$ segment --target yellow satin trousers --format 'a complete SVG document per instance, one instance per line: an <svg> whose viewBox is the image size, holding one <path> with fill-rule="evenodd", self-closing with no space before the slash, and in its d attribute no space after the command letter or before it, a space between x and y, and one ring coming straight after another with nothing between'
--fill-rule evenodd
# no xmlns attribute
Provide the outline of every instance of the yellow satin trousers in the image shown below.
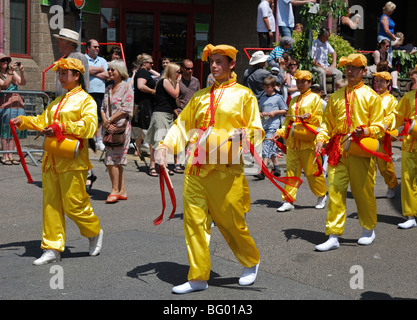
<svg viewBox="0 0 417 320"><path fill-rule="evenodd" d="M210 276L211 262L209 248L211 223L214 221L239 262L245 267L252 267L259 263L259 252L249 232L244 215L249 210L250 202L246 178L243 173L237 174L231 172L227 170L212 170L204 177L185 174L183 191L184 213L184 231L190 267L187 280L200 280L207 281Z"/></svg>
<svg viewBox="0 0 417 320"><path fill-rule="evenodd" d="M408 217L412 216L417 217L417 150L412 152L402 151L401 166L401 196L402 212L404 216Z"/></svg>
<svg viewBox="0 0 417 320"><path fill-rule="evenodd" d="M329 200L327 209L326 234L342 235L344 231L346 216L346 198L349 181L352 194L356 203L358 216L360 225L365 229L372 230L376 226L377 218L377 208L374 190L376 171L376 163L374 157L359 157L352 155L346 157L341 157L339 163L335 166L329 165L328 176Z"/></svg>
<svg viewBox="0 0 417 320"><path fill-rule="evenodd" d="M376 159L378 168L380 172L384 179L385 183L389 188L393 189L397 187L398 185L397 177L396 177L394 165L392 161L388 162L385 161L377 157ZM382 143L380 143L379 152L386 154L386 153L383 149Z"/></svg>
<svg viewBox="0 0 417 320"><path fill-rule="evenodd" d="M41 249L53 249L63 252L65 248L65 214L79 226L81 235L88 237L94 237L99 233L100 229L99 219L94 213L90 203L89 196L85 189L87 174L87 170L73 170L62 173L56 173L52 170L46 170L42 175L43 197L43 227Z"/></svg>
<svg viewBox="0 0 417 320"><path fill-rule="evenodd" d="M317 162L313 163L315 156L315 150L311 149L297 150L287 149L286 160L286 177L300 177L303 170L308 182L310 188L314 195L320 197L324 196L327 192L327 188L325 179L323 174L317 177L313 174L318 171L318 167ZM285 189L296 201L297 188L286 185ZM316 161L322 161L320 157ZM285 202L285 198L283 194L282 198Z"/></svg>

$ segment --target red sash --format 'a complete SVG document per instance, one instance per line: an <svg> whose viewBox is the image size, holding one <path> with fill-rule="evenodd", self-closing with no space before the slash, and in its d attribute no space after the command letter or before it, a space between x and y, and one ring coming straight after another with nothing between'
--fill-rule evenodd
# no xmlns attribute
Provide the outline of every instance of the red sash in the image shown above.
<svg viewBox="0 0 417 320"><path fill-rule="evenodd" d="M174 214L176 210L176 199L174 190L169 178L166 173L165 168L162 167L164 166L159 166L159 177L161 193L162 203L162 211L161 215L157 217L154 221L155 226L160 224L163 220L164 213L166 205L165 201L164 180L167 185L173 207L171 214L170 213L169 219L170 219L174 218Z"/></svg>
<svg viewBox="0 0 417 320"><path fill-rule="evenodd" d="M23 168L28 180L28 183L33 183L32 177L31 176L28 170L27 165L25 161L25 158L22 151L19 139L18 139L15 126L13 122L10 120L9 124L11 129L11 132L13 136L18 154Z"/></svg>

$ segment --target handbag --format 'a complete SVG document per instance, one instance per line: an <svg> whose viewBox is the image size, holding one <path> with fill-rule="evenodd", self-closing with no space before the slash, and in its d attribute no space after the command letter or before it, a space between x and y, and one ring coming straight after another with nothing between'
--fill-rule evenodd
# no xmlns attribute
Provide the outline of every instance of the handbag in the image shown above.
<svg viewBox="0 0 417 320"><path fill-rule="evenodd" d="M110 147L116 147L124 145L126 138L126 133L125 133L127 126L128 121L128 117L126 117L126 119L122 126L118 127L114 132L110 133L106 131L104 133L103 138L103 142L105 146ZM109 115L111 118L112 112L110 97L110 93L108 95L108 99Z"/></svg>

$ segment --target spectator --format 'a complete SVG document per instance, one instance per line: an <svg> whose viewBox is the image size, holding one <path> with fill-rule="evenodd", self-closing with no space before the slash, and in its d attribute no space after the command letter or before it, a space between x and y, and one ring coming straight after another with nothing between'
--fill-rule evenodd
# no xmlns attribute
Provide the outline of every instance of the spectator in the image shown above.
<svg viewBox="0 0 417 320"><path fill-rule="evenodd" d="M122 59L122 55L121 50L119 46L113 46L110 51L110 61Z"/></svg>
<svg viewBox="0 0 417 320"><path fill-rule="evenodd" d="M249 87L253 92L258 100L264 92L263 87L263 80L268 76L272 74L264 68L268 57L263 51L256 51L252 56L249 62L250 67L244 73L243 85ZM284 77L284 73L282 69L278 76L274 76L278 84L283 83Z"/></svg>
<svg viewBox="0 0 417 320"><path fill-rule="evenodd" d="M159 176L155 168L155 150L158 146L160 141L163 140L174 120L175 110L177 108L176 99L178 98L180 91L180 85L181 79L180 66L173 63L171 63L166 66L166 70L163 74L161 78L157 83L156 87L155 102L155 107L149 128L144 141L149 144L150 150L150 164L149 175L155 177ZM174 174L171 170L169 173ZM180 168L182 172L177 173L183 173L182 169Z"/></svg>
<svg viewBox="0 0 417 320"><path fill-rule="evenodd" d="M185 59L181 65L181 73L182 75L180 83L180 93L178 98L178 102L177 117L181 111L182 111L196 91L200 90L200 83L197 78L193 76L193 71L194 67L193 65L193 61L189 60L190 59Z"/></svg>
<svg viewBox="0 0 417 320"><path fill-rule="evenodd" d="M113 60L109 63L109 78L113 80L113 84L107 87L101 109L101 116L103 120L103 127L109 133L115 132L119 127L125 127L125 140L123 144L119 146L106 146L106 155L104 161L109 173L112 186L111 191L105 203L113 203L119 200L127 200L127 195L124 180L124 174L123 167L127 162L126 156L129 148L131 133L131 122L133 111L133 89L126 80L129 78L127 69L123 61L119 59Z"/></svg>
<svg viewBox="0 0 417 320"><path fill-rule="evenodd" d="M79 40L79 34L73 30L62 28L59 32L59 34L54 34L54 37L58 39L58 46L60 53L64 55L64 58L68 58L68 57L77 59L81 61L84 67L85 71L84 76L83 74L85 90L88 91L89 87L89 67L88 62L84 54L77 51L78 45L82 44ZM56 80L56 96L62 95L67 91L63 89L57 75Z"/></svg>
<svg viewBox="0 0 417 320"><path fill-rule="evenodd" d="M262 151L262 160L267 167L270 160L272 161L274 169L273 170L275 176L280 176L280 170L278 164L278 158L277 154L278 148L274 141L270 140L275 133L281 126L282 117L286 114L288 108L282 96L275 92L275 88L277 85L273 76L267 76L263 82L264 90L266 94L262 96L259 102L259 109L263 127L265 134ZM261 180L266 179L264 174L261 170L255 177Z"/></svg>
<svg viewBox="0 0 417 320"><path fill-rule="evenodd" d="M293 30L295 25L295 21L293 11L293 6L298 6L303 5L307 3L316 3L316 0L278 0L277 3L277 10L276 14L277 18L277 23L279 30L280 36L285 36L292 37Z"/></svg>
<svg viewBox="0 0 417 320"><path fill-rule="evenodd" d="M136 141L137 148L139 148L146 133L142 130L147 130L149 126L154 105L154 99L156 82L152 76L151 72L153 65L153 58L149 54L143 53L137 56L139 68L134 77L134 98L135 108L132 123L132 136Z"/></svg>
<svg viewBox="0 0 417 320"><path fill-rule="evenodd" d="M25 114L25 108L23 98L18 94L12 92L18 90L18 85L26 85L26 80L23 65L19 62L11 62L11 58L0 52L0 70L1 74L0 81L0 90L2 91L0 94L0 126L1 147L2 151L13 151L15 147L14 140L12 136L9 121L13 118ZM19 165L20 161L13 158L13 152L4 153L0 161L3 165ZM20 139L27 137L27 130L23 131L18 131L17 134ZM20 75L15 71L19 70Z"/></svg>
<svg viewBox="0 0 417 320"><path fill-rule="evenodd" d="M94 39L90 39L86 44L86 48L87 52L85 55L89 65L89 86L88 93L93 97L97 104L98 121L98 125L96 135L96 146L99 150L103 151L105 147L102 141L102 128L101 107L106 87L106 82L109 78L108 68L108 64L106 60L98 55L100 51L100 47L98 42Z"/></svg>
<svg viewBox="0 0 417 320"><path fill-rule="evenodd" d="M160 60L162 60L161 63L162 68L160 74L162 75L167 65L172 62L170 57L165 56ZM160 78L159 76L158 80Z"/></svg>
<svg viewBox="0 0 417 320"><path fill-rule="evenodd" d="M339 25L339 33L345 40L349 42L352 47L354 47L355 41L355 31L358 27L360 16L359 14L351 14L350 8L348 9L348 13L347 15L340 18Z"/></svg>
<svg viewBox="0 0 417 320"><path fill-rule="evenodd" d="M271 8L272 0L262 0L258 6L257 12L257 29L259 41L259 48L270 48L272 40L274 36L275 28L275 19Z"/></svg>
<svg viewBox="0 0 417 320"><path fill-rule="evenodd" d="M374 51L372 55L373 59L373 64L369 68L367 75L370 76L377 71L377 67L381 62L386 61L388 65L388 70L379 70L382 71L387 71L391 73L392 81L391 79L392 86L392 90L399 92L398 85L398 71L389 64L390 58L389 48L391 47L389 40L385 39L382 39L378 46L377 50Z"/></svg>
<svg viewBox="0 0 417 320"><path fill-rule="evenodd" d="M215 80L211 72L207 77L206 82L206 87L208 87L214 84L215 82Z"/></svg>
<svg viewBox="0 0 417 320"><path fill-rule="evenodd" d="M268 61L268 65L271 67L277 67L279 64L279 60L282 56L284 52L288 51L291 47L293 43L294 44L295 40L289 37L285 36L283 37L282 37L278 46L276 47L271 51L267 61Z"/></svg>
<svg viewBox="0 0 417 320"><path fill-rule="evenodd" d="M300 32L300 34L303 30L303 24L301 23L296 23L294 28L293 32Z"/></svg>
<svg viewBox="0 0 417 320"><path fill-rule="evenodd" d="M296 59L290 59L289 65L288 66L289 70L290 71L285 74L285 84L287 88L288 96L286 101L288 106L291 100L291 99L299 95L300 93L298 90L294 76L299 67L299 61Z"/></svg>
<svg viewBox="0 0 417 320"><path fill-rule="evenodd" d="M408 71L408 77L410 78L411 82L409 85L408 90L409 91L416 89L417 89L417 72L416 68L413 68Z"/></svg>
<svg viewBox="0 0 417 320"><path fill-rule="evenodd" d="M396 5L392 2L388 1L383 8L383 13L379 21L379 33L377 37L377 42L380 43L384 38L390 42L390 45L393 45L398 41L394 34L395 23L392 19L391 16L396 9ZM389 54L393 53L392 52L392 46L390 46L389 50ZM389 65L392 65L392 56L390 61L389 59Z"/></svg>
<svg viewBox="0 0 417 320"><path fill-rule="evenodd" d="M337 69L336 65L337 61L337 56L336 52L333 48L328 41L330 34L330 30L327 28L321 28L317 39L314 40L312 48L312 54L313 64L312 71L318 73L319 84L323 87L325 96L327 94L326 81L326 77L331 75L334 76L334 82L342 79L343 75L341 71ZM332 54L332 65L329 64L328 59L328 54Z"/></svg>

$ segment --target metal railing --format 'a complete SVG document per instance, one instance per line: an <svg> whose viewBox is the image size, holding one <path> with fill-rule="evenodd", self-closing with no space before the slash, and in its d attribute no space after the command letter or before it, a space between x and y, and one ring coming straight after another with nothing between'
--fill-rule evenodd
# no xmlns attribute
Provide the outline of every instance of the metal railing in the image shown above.
<svg viewBox="0 0 417 320"><path fill-rule="evenodd" d="M51 99L45 92L41 91L25 91L19 90L17 91L4 91L0 92L0 96L8 94L19 94L23 98L24 102L25 115L30 116L35 116L40 114L44 111L45 107L49 104ZM38 166L38 161L33 157L33 153L39 153L43 154L43 148L42 141L37 142L34 138L37 134L37 132L33 130L27 130L27 137L20 139L20 142L22 149L23 154L29 156L35 166ZM13 150L0 150L0 154L13 153L18 153L15 149ZM5 112L10 112L17 107L13 107L9 108L3 109L3 116ZM10 139L13 139L12 135L10 133ZM0 136L2 130L0 126ZM1 118L0 121L4 121Z"/></svg>

